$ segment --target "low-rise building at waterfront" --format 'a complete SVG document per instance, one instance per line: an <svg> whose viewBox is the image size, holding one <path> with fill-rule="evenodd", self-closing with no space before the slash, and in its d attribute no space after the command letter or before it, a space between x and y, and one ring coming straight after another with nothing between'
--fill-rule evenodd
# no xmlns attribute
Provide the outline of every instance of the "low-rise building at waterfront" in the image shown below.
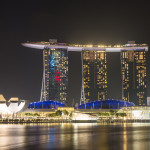
<svg viewBox="0 0 150 150"><path fill-rule="evenodd" d="M19 100L19 98L15 97L9 98L11 99L7 102L3 95L1 93L0 95L0 118L8 118L13 117L17 113L21 112L25 110L26 107L27 109L28 103L28 102L24 100Z"/></svg>
<svg viewBox="0 0 150 150"><path fill-rule="evenodd" d="M127 119L142 119L140 120L145 119L149 119L150 121L150 107L142 106L138 106L134 107L124 107L117 112L123 112L127 114L126 120Z"/></svg>

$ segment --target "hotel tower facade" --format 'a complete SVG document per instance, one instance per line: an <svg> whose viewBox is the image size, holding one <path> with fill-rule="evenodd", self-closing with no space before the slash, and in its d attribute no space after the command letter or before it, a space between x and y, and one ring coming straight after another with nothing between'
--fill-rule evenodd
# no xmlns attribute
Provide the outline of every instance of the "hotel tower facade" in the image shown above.
<svg viewBox="0 0 150 150"><path fill-rule="evenodd" d="M69 104L67 95L68 91L68 51L72 51L81 52L82 70L82 77L81 98L80 103L85 103L91 101L99 100L103 100L107 99L107 69L106 52L120 52L121 60L122 89L122 100L136 103L135 105L143 106L147 105L146 98L147 97L146 90L146 51L148 51L148 46L145 44L141 44L129 43L125 45L115 45L111 46L99 45L70 45L62 43L58 43L54 40L50 40L49 42L45 42L23 43L22 45L27 47L39 49L43 49L43 77L41 95L41 101L46 100L50 100L59 101L64 103Z"/></svg>
<svg viewBox="0 0 150 150"><path fill-rule="evenodd" d="M51 48L45 47L43 51L43 77L41 93L41 101L46 100L51 100L58 101L63 103L67 103L67 99L68 79L68 53L67 49Z"/></svg>
<svg viewBox="0 0 150 150"><path fill-rule="evenodd" d="M107 95L107 73L106 56L106 52L105 50L101 51L95 51L85 50L81 52L82 54L82 90L85 90L81 92L82 96L81 97L81 103L89 102L90 101L101 100L105 100Z"/></svg>
<svg viewBox="0 0 150 150"><path fill-rule="evenodd" d="M145 49L143 49L139 48L139 49L135 51L133 50L122 50L121 55L121 63L122 81L122 99L126 101L132 102L136 105L141 106L146 106L147 104L147 89L146 80L147 76L146 61L146 53Z"/></svg>

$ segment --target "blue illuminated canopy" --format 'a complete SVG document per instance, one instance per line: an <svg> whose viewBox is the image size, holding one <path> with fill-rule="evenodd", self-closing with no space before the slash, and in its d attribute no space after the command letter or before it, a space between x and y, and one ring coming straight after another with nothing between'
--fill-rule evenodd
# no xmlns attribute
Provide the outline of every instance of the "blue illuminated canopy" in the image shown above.
<svg viewBox="0 0 150 150"><path fill-rule="evenodd" d="M51 100L45 100L47 101L34 102L29 104L28 108L31 109L56 109L58 107L63 107L66 105L63 103Z"/></svg>
<svg viewBox="0 0 150 150"><path fill-rule="evenodd" d="M107 100L103 100L88 102L89 103L79 105L79 107L77 108L82 109L120 109L122 107L130 107L134 106L134 103L121 100L117 100L109 99Z"/></svg>

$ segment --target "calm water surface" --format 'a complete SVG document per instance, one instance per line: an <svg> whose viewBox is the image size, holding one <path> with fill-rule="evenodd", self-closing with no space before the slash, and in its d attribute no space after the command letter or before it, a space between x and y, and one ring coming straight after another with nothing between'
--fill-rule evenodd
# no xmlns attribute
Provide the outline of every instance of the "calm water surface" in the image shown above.
<svg viewBox="0 0 150 150"><path fill-rule="evenodd" d="M0 125L0 150L11 149L22 149L20 150L29 149L42 149L63 150L81 149L90 150L150 150L150 123L143 123L121 124L109 124L87 123L68 123L56 124L43 124L13 125Z"/></svg>

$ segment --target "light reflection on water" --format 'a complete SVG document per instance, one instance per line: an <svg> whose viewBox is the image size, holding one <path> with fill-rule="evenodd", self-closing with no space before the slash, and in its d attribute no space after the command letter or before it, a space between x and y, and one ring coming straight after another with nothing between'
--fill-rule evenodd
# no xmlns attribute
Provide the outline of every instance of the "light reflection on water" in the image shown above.
<svg viewBox="0 0 150 150"><path fill-rule="evenodd" d="M86 123L53 123L51 124L35 124L13 125L0 125L0 150L7 149L62 149L66 150L77 149L95 150L99 149L106 150L129 150L127 149L134 150L146 150L150 149L150 123L142 123L120 124L108 124Z"/></svg>
<svg viewBox="0 0 150 150"><path fill-rule="evenodd" d="M123 131L123 150L127 150L127 132L126 125L128 124L123 124L123 128L124 126Z"/></svg>

